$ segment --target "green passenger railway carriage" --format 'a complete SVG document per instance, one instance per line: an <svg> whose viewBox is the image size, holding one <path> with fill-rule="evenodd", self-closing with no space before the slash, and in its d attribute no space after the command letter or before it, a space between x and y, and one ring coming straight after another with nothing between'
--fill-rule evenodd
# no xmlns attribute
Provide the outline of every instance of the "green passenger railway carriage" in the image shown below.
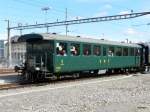
<svg viewBox="0 0 150 112"><path fill-rule="evenodd" d="M146 56L142 55L141 57L141 52L145 52L142 48L142 46L137 44L122 43L118 42L104 40L96 39L82 38L80 37L66 36L54 34L25 34L27 35L22 35L19 39L19 41L26 41L27 43L27 49L25 66L23 71L23 75L24 75L26 79L31 80L55 77L58 77L65 74L71 74L69 75L78 74L86 71L94 73L98 73L99 70L107 70L107 72L122 71L134 71L139 70L142 65L143 67L145 62L140 60L144 60Z"/></svg>

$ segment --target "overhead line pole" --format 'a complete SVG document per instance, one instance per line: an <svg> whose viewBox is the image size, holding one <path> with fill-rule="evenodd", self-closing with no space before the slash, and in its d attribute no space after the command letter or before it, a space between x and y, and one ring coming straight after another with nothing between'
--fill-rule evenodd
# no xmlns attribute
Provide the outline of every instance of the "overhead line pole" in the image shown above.
<svg viewBox="0 0 150 112"><path fill-rule="evenodd" d="M8 40L7 45L7 55L8 63L7 67L9 67L11 63L11 46L10 33L10 29L11 31L10 26L10 21L9 20L5 20L7 23L7 42Z"/></svg>
<svg viewBox="0 0 150 112"><path fill-rule="evenodd" d="M45 28L45 26L50 27L58 26L62 26L66 25L69 26L67 25L80 24L87 23L100 22L109 21L118 20L129 19L138 17L150 14L150 12L142 12L140 13L132 13L128 14L116 15L110 16L98 17L83 19L73 20L57 22L43 24L29 25L22 26L16 27L12 27L9 29L20 30L28 29L41 28Z"/></svg>
<svg viewBox="0 0 150 112"><path fill-rule="evenodd" d="M66 26L66 37L68 33L68 23L67 25L68 14L67 7L66 9L66 13L65 11L66 18L65 16Z"/></svg>

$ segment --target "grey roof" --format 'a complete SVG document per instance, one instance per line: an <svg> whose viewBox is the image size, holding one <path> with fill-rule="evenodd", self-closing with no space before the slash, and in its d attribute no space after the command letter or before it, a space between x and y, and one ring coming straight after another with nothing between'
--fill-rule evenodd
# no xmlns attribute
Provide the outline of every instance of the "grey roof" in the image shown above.
<svg viewBox="0 0 150 112"><path fill-rule="evenodd" d="M13 43L18 42L19 36L17 35L12 37L11 38L11 42L15 42Z"/></svg>
<svg viewBox="0 0 150 112"><path fill-rule="evenodd" d="M36 37L36 35L38 39L43 40L59 40L68 41L81 42L92 43L99 44L114 45L124 46L137 47L141 47L137 44L133 43L124 43L113 41L103 40L99 39L85 38L81 37L69 36L54 34L45 33L43 34L27 34L22 36L20 40L28 41L26 40L31 38L35 39Z"/></svg>

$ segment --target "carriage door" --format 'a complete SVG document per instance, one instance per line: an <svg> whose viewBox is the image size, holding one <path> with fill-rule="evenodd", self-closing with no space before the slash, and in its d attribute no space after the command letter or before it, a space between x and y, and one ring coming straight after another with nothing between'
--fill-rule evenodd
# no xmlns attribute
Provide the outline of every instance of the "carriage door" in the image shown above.
<svg viewBox="0 0 150 112"><path fill-rule="evenodd" d="M44 58L43 62L44 60L44 64L48 71L53 72L53 60L54 46L54 42L52 41L46 41L43 45L43 50L44 48L43 52L43 56Z"/></svg>
<svg viewBox="0 0 150 112"><path fill-rule="evenodd" d="M148 65L149 63L149 47L147 46L145 46L145 54L144 52L145 58L145 63L143 64Z"/></svg>
<svg viewBox="0 0 150 112"><path fill-rule="evenodd" d="M140 48L136 48L135 51L135 62L136 66L139 66L140 62L141 49Z"/></svg>

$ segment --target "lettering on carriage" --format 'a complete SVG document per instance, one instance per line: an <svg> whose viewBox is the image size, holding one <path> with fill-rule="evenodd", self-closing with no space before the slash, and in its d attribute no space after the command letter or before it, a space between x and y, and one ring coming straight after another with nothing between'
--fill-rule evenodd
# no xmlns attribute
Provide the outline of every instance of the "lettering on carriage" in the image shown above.
<svg viewBox="0 0 150 112"><path fill-rule="evenodd" d="M102 62L100 58L99 62L101 65Z"/></svg>
<svg viewBox="0 0 150 112"><path fill-rule="evenodd" d="M62 58L61 61L60 65L63 66L64 64L64 60Z"/></svg>
<svg viewBox="0 0 150 112"><path fill-rule="evenodd" d="M104 63L105 65L106 61L104 58Z"/></svg>
<svg viewBox="0 0 150 112"><path fill-rule="evenodd" d="M56 69L57 72L61 71L61 67L57 66Z"/></svg>

